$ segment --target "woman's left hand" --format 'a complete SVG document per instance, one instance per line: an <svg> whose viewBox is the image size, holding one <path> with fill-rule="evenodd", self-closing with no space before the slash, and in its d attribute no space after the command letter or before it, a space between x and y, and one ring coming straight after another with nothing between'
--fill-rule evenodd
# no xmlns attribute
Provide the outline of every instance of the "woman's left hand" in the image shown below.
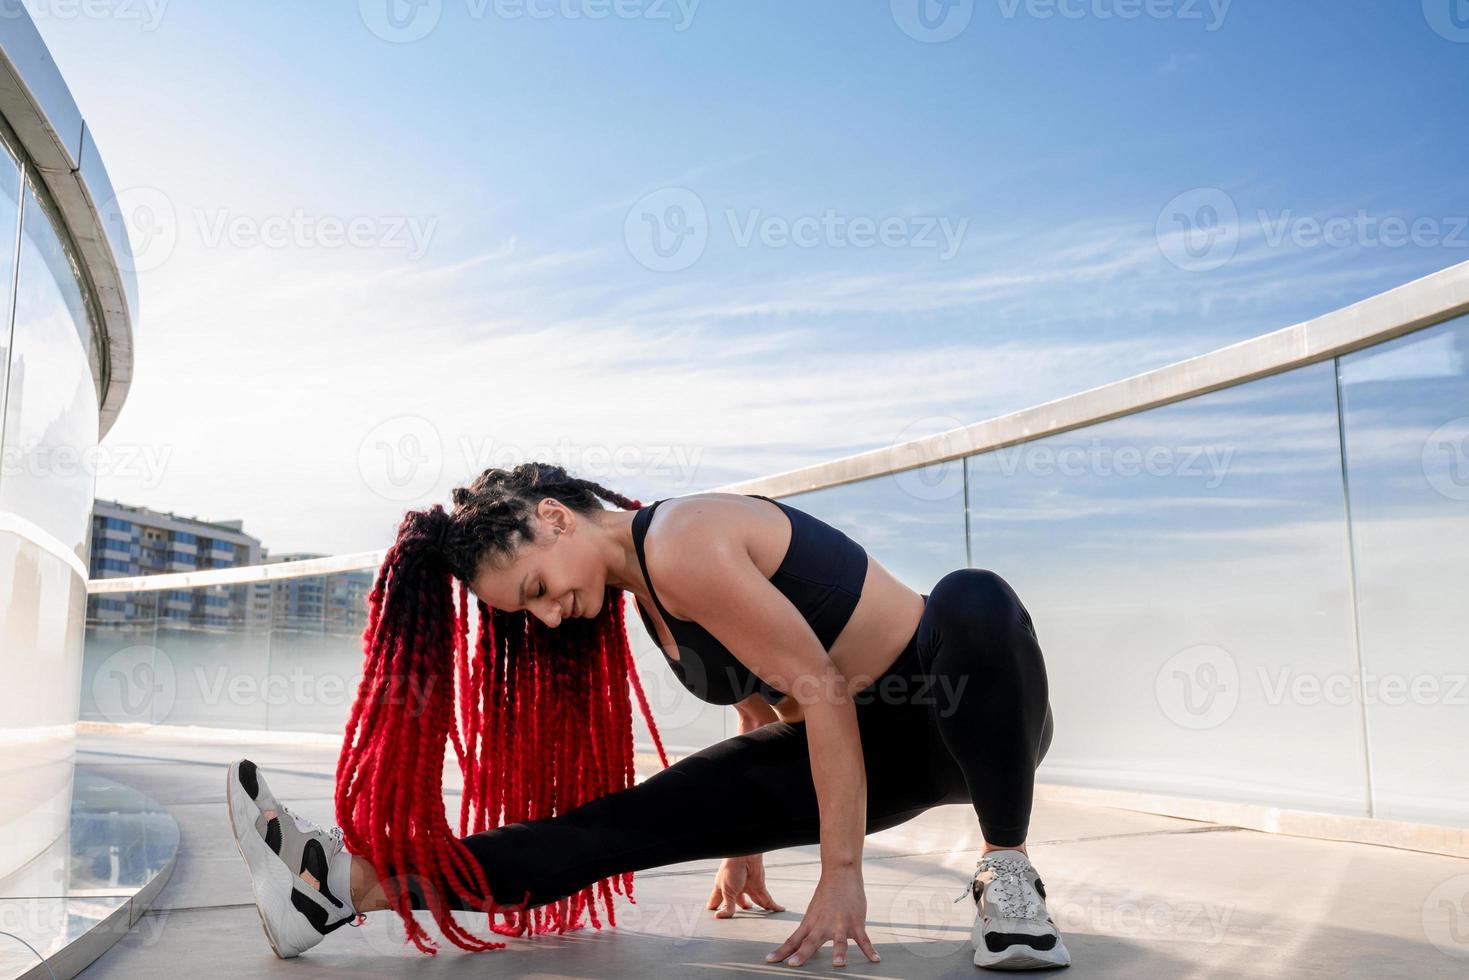
<svg viewBox="0 0 1469 980"><path fill-rule="evenodd" d="M785 959L788 965L800 966L829 941L833 942L832 966L837 967L845 966L848 941L854 941L871 962L879 962L880 958L867 935L865 926L866 902L861 870L857 868L823 872L800 925L780 947L766 957L767 963Z"/></svg>

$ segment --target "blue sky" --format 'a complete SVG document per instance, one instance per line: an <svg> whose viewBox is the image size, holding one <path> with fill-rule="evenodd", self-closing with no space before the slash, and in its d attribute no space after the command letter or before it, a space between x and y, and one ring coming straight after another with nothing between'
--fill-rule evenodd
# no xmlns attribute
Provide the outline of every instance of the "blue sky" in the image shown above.
<svg viewBox="0 0 1469 980"><path fill-rule="evenodd" d="M1469 9L1454 21L1450 1L962 0L921 27L914 0L869 3L657 0L444 0L397 7L399 29L388 26L386 0L309 3L99 0L89 13L58 0L28 3L97 138L124 206L153 231L137 258L143 296L134 391L107 444L144 448L153 462L100 475L97 495L215 519L238 517L274 550L354 551L383 546L404 509L437 501L483 466L547 457L643 499L680 494L857 452L1063 396L1308 318L1469 258L1469 177L1462 112L1469 83Z"/></svg>

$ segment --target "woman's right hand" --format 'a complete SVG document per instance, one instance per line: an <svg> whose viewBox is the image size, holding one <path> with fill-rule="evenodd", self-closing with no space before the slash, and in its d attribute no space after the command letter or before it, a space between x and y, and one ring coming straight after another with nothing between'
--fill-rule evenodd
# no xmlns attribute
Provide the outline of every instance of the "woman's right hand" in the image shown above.
<svg viewBox="0 0 1469 980"><path fill-rule="evenodd" d="M714 887L705 909L714 910L718 918L728 918L734 915L736 907L750 909L753 904L758 904L767 910L775 912L784 911L784 907L773 899L766 888L762 855L757 854L747 856L724 859L717 873Z"/></svg>

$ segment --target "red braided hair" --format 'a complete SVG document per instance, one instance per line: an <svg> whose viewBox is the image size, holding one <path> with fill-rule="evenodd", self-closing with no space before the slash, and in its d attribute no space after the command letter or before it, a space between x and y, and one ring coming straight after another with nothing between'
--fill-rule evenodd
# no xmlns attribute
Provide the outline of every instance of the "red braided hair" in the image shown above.
<svg viewBox="0 0 1469 980"><path fill-rule="evenodd" d="M642 504L542 464L526 464L512 472L487 470L471 488L454 490L460 510L452 517L440 506L406 515L367 596L369 618L364 634L364 669L338 761L335 806L347 849L377 869L386 896L418 949L434 954L438 947L412 913L413 894L403 876L415 878L442 935L461 948L478 952L506 945L474 934L455 920L435 881L489 914L490 930L503 936L569 931L590 923L600 929L599 898L609 925L616 925L614 893L633 901L631 872L601 880L564 899L534 908L496 903L480 866L459 838L511 823L550 817L634 783L631 689L664 766L668 761L630 653L620 590L610 589L595 619L564 621L553 631L527 611L506 613L475 599L478 627L471 649L468 585L482 553L485 525L500 522L487 533L502 549L507 527L531 536L523 511L528 500L551 495L584 509L590 493L635 510ZM447 744L452 746L464 780L456 834L445 812L442 776Z"/></svg>

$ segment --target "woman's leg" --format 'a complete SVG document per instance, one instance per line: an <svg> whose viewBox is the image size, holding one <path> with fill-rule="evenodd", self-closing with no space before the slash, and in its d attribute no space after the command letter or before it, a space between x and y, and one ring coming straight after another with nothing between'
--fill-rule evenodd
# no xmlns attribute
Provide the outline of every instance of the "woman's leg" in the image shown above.
<svg viewBox="0 0 1469 980"><path fill-rule="evenodd" d="M933 678L932 711L946 748L961 770L987 844L1008 849L1024 845L1031 812L1035 770L1050 745L1052 727L1046 670L1031 618L1012 587L993 571L967 567L948 573L932 588L918 630L918 653L921 665Z"/></svg>
<svg viewBox="0 0 1469 980"><path fill-rule="evenodd" d="M819 812L810 766L805 724L776 722L709 746L630 787L588 802L552 818L512 824L463 839L483 869L495 902L533 907L565 897L604 877L692 860L749 854L819 842ZM879 699L857 706L868 783L867 831L871 833L905 821L952 796L954 773L950 759L933 760L932 727L927 707ZM450 908L471 909L470 905L439 883ZM415 907L424 907L420 881L410 887Z"/></svg>

